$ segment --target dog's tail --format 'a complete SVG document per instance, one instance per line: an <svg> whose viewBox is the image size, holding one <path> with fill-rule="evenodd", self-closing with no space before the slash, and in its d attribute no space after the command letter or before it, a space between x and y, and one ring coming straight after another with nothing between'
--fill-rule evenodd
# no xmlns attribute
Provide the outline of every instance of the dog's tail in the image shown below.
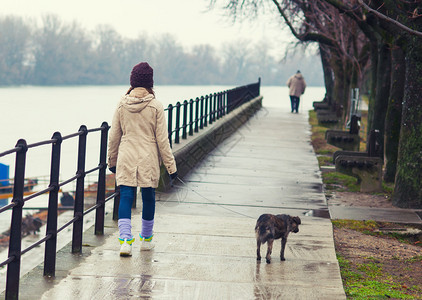
<svg viewBox="0 0 422 300"><path fill-rule="evenodd" d="M269 240L274 238L274 235L269 226L261 225L255 228L256 236L257 240L258 238L262 244L266 243Z"/></svg>

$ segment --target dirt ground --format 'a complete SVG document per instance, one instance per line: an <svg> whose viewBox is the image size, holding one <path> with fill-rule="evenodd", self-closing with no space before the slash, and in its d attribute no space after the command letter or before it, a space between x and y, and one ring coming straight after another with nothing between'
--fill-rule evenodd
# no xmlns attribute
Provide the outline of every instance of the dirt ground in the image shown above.
<svg viewBox="0 0 422 300"><path fill-rule="evenodd" d="M334 191L330 196L328 201L329 205L354 206L360 207L379 208L396 208L392 204L388 197L381 195L376 195L364 193L356 192L344 192Z"/></svg>
<svg viewBox="0 0 422 300"><path fill-rule="evenodd" d="M401 234L408 231L417 233L421 226L409 226L401 224L387 223L377 223L379 227L371 235L355 230L334 226L334 236L336 251L347 260L351 262L351 268L357 271L362 264L374 263L383 270L383 279L387 282L391 282L398 283L402 289L415 299L422 299L422 258L421 235L413 235L414 239L410 238L403 242L392 236L395 232ZM386 196L349 192L336 192L329 196L328 205L357 206L383 208L393 208L391 202Z"/></svg>

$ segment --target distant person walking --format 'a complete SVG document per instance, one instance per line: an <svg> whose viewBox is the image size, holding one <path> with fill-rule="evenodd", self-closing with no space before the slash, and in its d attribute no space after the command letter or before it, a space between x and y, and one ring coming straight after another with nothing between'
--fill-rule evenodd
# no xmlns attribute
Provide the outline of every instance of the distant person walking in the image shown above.
<svg viewBox="0 0 422 300"><path fill-rule="evenodd" d="M135 239L132 234L131 227L131 210L133 201L136 196L137 187L141 187L142 199L142 230L140 234L141 250L149 250L153 247L152 243L155 209L155 190L158 186L160 174L160 162L163 162L172 180L177 178L177 170L175 160L170 147L163 105L155 99L155 95L153 89L153 70L147 62L142 62L133 67L130 78L131 87L119 102L113 118L108 148L108 164L110 171L116 174L116 182L120 189L120 201L118 213L119 241L121 245L120 256L130 256L132 252L132 244Z"/></svg>
<svg viewBox="0 0 422 300"><path fill-rule="evenodd" d="M289 87L289 94L291 102L291 110L292 114L294 112L298 113L300 98L300 97L304 92L306 87L306 83L300 71L298 70L296 74L290 77L287 82L287 86Z"/></svg>

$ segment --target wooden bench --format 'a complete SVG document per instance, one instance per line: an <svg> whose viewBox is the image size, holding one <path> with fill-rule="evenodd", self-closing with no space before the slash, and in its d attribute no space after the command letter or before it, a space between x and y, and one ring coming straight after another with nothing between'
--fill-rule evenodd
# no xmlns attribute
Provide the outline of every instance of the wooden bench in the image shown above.
<svg viewBox="0 0 422 300"><path fill-rule="evenodd" d="M341 148L342 150L355 151L359 151L360 141L359 133L360 127L360 117L352 114L351 120L350 127L349 131L333 130L327 130L325 133L325 138L328 143L334 146Z"/></svg>
<svg viewBox="0 0 422 300"><path fill-rule="evenodd" d="M322 101L315 101L313 102L313 106L315 111L324 110L329 110L331 106L331 104L326 95Z"/></svg>
<svg viewBox="0 0 422 300"><path fill-rule="evenodd" d="M352 176L357 178L361 193L362 192L378 192L382 191L382 173L383 161L381 157L382 153L382 148L380 142L380 135L379 130L372 130L369 136L366 152L344 151L336 151L333 156L333 163L334 161L336 171L348 175Z"/></svg>
<svg viewBox="0 0 422 300"><path fill-rule="evenodd" d="M336 105L336 103L333 103L325 97L323 101L317 102L313 102L313 106L316 113L317 118L318 122L322 125L331 127L332 126L337 126L337 125L340 121L342 113L342 106L340 105Z"/></svg>

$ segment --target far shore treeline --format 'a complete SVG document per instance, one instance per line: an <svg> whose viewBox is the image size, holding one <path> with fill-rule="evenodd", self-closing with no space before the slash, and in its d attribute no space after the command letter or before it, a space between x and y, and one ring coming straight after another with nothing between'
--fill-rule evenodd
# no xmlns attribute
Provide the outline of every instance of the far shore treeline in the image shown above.
<svg viewBox="0 0 422 300"><path fill-rule="evenodd" d="M38 25L32 20L14 16L0 16L0 86L21 85L104 85L127 84L128 75L132 67L140 61L148 61L154 68L155 83L161 85L237 85L255 81L261 76L263 85L284 85L290 75L300 69L306 78L308 85L323 86L323 80L321 62L317 55L290 55L285 59L275 58L269 42L253 40L236 40L216 50L211 39L207 45L198 45L186 50L172 35L152 36L146 33L130 38L123 37L114 29L107 25L103 25L90 32L77 23L64 23L56 15L46 15ZM147 33L148 28L140 28L140 33L143 29ZM279 53L280 58L285 53Z"/></svg>

